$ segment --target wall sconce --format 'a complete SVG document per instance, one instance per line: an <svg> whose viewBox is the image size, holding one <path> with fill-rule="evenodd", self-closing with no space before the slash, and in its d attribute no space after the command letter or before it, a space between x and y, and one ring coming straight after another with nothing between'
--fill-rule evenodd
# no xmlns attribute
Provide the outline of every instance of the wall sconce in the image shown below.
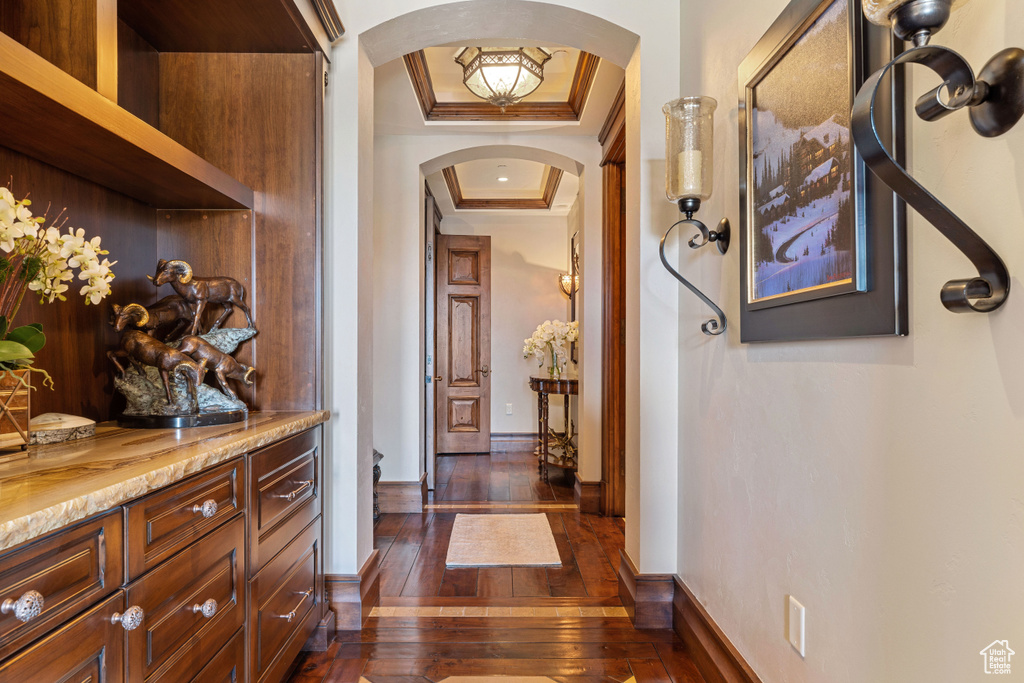
<svg viewBox="0 0 1024 683"><path fill-rule="evenodd" d="M563 273L559 275L559 288L566 297L570 298L579 290L579 274L574 275L569 273Z"/></svg>
<svg viewBox="0 0 1024 683"><path fill-rule="evenodd" d="M984 137L994 137L1009 131L1024 115L1024 50L1010 48L997 53L983 68L976 79L968 62L957 53L945 47L929 45L930 37L945 25L954 6L965 0L864 0L863 11L869 21L890 28L898 39L914 41L912 46L867 79L855 98L852 116L852 133L859 151L869 168L892 190L925 218L970 259L980 277L949 281L942 287L940 298L943 305L952 312L991 312L1000 307L1008 297L1010 282L1008 270L996 252L955 214L908 174L883 145L875 120L875 101L882 78L898 64L923 64L942 77L943 84L919 97L914 108L918 116L927 121L934 121L967 107L974 130Z"/></svg>
<svg viewBox="0 0 1024 683"><path fill-rule="evenodd" d="M693 218L703 200L710 198L713 187L713 116L718 103L710 97L684 97L668 103L662 108L666 118L666 194L669 200L678 203L679 209L686 217L672 225L661 239L659 253L664 267L677 279L715 312L717 319L711 319L702 324L701 329L707 335L715 336L724 333L728 324L724 312L669 264L665 254L665 243L670 233L679 225L686 224L695 228L700 232L688 241L688 247L698 249L711 242L715 242L721 254L725 254L729 246L730 228L728 219L722 219L717 231L709 231L702 222Z"/></svg>

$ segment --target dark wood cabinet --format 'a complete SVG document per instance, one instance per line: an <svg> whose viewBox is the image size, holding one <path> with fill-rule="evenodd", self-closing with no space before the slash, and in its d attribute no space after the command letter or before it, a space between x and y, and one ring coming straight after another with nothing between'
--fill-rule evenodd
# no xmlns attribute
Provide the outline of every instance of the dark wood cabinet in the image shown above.
<svg viewBox="0 0 1024 683"><path fill-rule="evenodd" d="M125 683L124 657L125 653L124 627L113 619L114 615L124 611L124 596L119 590L116 594L14 657L0 664L0 683L45 683L92 681L107 683Z"/></svg>
<svg viewBox="0 0 1024 683"><path fill-rule="evenodd" d="M251 503L249 532L251 537L249 564L250 577L258 572L267 561L278 553L321 513L321 485L320 430L310 430L253 453L249 489Z"/></svg>
<svg viewBox="0 0 1024 683"><path fill-rule="evenodd" d="M322 429L318 426L215 466L82 522L0 552L0 605L7 614L0 615L0 683L63 683L86 680L133 683L279 683L325 614L321 509ZM32 590L44 597L38 614L30 615L34 599L17 601Z"/></svg>
<svg viewBox="0 0 1024 683"><path fill-rule="evenodd" d="M244 460L239 459L188 479L126 506L129 580L136 578L233 516L245 508L245 475Z"/></svg>
<svg viewBox="0 0 1024 683"><path fill-rule="evenodd" d="M116 510L80 524L61 530L33 543L0 556L0 603L9 601L0 617L0 659L10 655L32 640L79 613L119 588L123 580L123 524L120 510ZM19 600L32 600L35 592L42 600L42 608L39 614L24 622L15 617L15 608Z"/></svg>
<svg viewBox="0 0 1024 683"><path fill-rule="evenodd" d="M250 677L253 682L280 680L320 620L322 600L321 545L321 526L319 518L290 543L263 568L250 583Z"/></svg>
<svg viewBox="0 0 1024 683"><path fill-rule="evenodd" d="M177 681L190 679L190 673L206 664L245 622L244 518L240 515L184 550L127 587L127 602L142 608L146 615L142 627L130 632L128 638L128 682L148 680Z"/></svg>

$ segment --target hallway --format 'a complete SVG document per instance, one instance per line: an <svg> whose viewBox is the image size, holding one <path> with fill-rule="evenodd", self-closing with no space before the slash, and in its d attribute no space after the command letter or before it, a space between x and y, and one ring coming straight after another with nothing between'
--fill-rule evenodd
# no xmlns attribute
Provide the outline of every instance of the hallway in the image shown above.
<svg viewBox="0 0 1024 683"><path fill-rule="evenodd" d="M565 682L623 682L704 683L679 638L671 631L634 630L619 597L615 570L624 540L622 520L579 513L573 504L572 490L553 474L551 483L541 483L532 453L497 453L482 456L451 456L438 458L437 496L422 514L383 514L374 528L374 544L381 554L381 601L360 632L340 632L326 652L300 655L291 683L433 683L454 676L548 677ZM455 515L461 513L543 512L547 515L560 555L562 567L502 567L446 569L445 558Z"/></svg>

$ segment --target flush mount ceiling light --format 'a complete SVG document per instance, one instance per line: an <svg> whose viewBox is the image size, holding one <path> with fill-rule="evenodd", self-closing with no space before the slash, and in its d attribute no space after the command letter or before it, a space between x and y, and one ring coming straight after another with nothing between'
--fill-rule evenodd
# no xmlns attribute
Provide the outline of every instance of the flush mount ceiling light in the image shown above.
<svg viewBox="0 0 1024 683"><path fill-rule="evenodd" d="M466 47L455 57L455 61L463 67L463 80L466 87L475 95L503 109L515 104L537 89L544 79L543 67L552 55L542 48L492 48Z"/></svg>
<svg viewBox="0 0 1024 683"><path fill-rule="evenodd" d="M1000 307L1009 295L1010 276L1001 258L981 237L910 175L884 145L876 116L881 79L896 66L915 64L926 66L939 75L943 82L917 99L914 110L924 121L934 121L960 110L968 110L974 130L984 137L996 137L1009 131L1024 115L1024 50L1012 48L1002 50L986 63L976 78L970 64L961 56L948 48L929 44L931 37L947 23L953 10L968 0L866 0L863 6L864 15L874 23L890 28L896 37L914 42L912 46L866 80L855 99L852 115L852 133L858 149L868 166L881 180L932 224L971 260L978 272L978 277L948 281L941 289L940 300L952 312L991 312Z"/></svg>

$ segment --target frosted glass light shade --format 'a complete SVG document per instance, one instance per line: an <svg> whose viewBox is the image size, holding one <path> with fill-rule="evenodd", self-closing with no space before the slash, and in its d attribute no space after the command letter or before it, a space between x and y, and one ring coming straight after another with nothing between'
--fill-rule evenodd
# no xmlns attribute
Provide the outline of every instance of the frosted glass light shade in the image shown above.
<svg viewBox="0 0 1024 683"><path fill-rule="evenodd" d="M875 24L887 27L891 26L891 16L894 11L916 0L863 0L863 11L868 20ZM952 0L951 9L955 9L969 1L967 0Z"/></svg>
<svg viewBox="0 0 1024 683"><path fill-rule="evenodd" d="M464 49L454 58L463 68L464 85L475 95L503 108L518 102L531 93L543 82L543 66L552 56L542 48L488 48L470 47Z"/></svg>
<svg viewBox="0 0 1024 683"><path fill-rule="evenodd" d="M713 117L718 103L711 97L684 97L665 104L663 110L666 117L666 194L669 200L675 201L686 198L705 200L711 196L713 188Z"/></svg>

